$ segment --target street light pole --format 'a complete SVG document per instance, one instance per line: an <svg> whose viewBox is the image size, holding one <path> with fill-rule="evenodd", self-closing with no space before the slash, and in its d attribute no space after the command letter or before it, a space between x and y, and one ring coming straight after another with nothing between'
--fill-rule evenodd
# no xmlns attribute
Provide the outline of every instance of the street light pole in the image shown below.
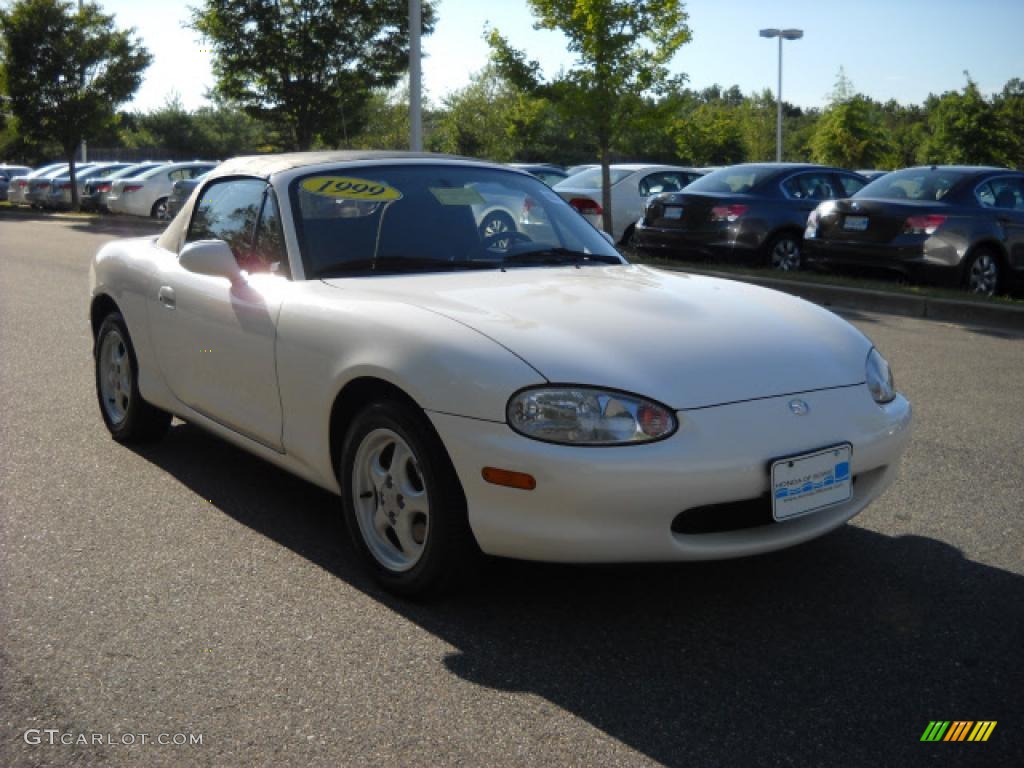
<svg viewBox="0 0 1024 768"><path fill-rule="evenodd" d="M422 133L421 94L421 4L420 0L409 0L410 55L409 78L410 120L410 151L419 152L423 150Z"/></svg>
<svg viewBox="0 0 1024 768"><path fill-rule="evenodd" d="M803 31L798 29L787 29L783 30L771 28L759 30L760 36L766 38L778 37L778 80L777 101L776 162L782 162L782 72L783 40L794 40L803 37Z"/></svg>

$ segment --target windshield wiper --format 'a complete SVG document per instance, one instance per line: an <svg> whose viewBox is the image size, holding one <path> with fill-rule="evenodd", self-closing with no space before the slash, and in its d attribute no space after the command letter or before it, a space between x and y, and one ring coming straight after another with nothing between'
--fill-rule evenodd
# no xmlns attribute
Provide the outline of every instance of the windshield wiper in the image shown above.
<svg viewBox="0 0 1024 768"><path fill-rule="evenodd" d="M587 253L566 248L556 247L516 253L505 255L502 265L519 264L574 264L578 266L587 263L622 264L623 262L620 258L611 255Z"/></svg>
<svg viewBox="0 0 1024 768"><path fill-rule="evenodd" d="M422 258L403 256L388 256L374 259L367 258L338 263L317 270L317 278L324 278L355 274L392 274L443 271L452 271L497 268L500 264L495 260L480 261L461 260L457 261L435 258Z"/></svg>

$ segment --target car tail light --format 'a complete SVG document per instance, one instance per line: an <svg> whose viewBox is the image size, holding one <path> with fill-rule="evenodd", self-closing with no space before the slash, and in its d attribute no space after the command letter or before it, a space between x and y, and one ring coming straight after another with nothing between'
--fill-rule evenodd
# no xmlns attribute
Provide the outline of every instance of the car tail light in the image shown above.
<svg viewBox="0 0 1024 768"><path fill-rule="evenodd" d="M573 198L568 203L581 214L590 215L603 215L603 208L595 201L589 198Z"/></svg>
<svg viewBox="0 0 1024 768"><path fill-rule="evenodd" d="M59 185L59 189L64 190L70 189L71 186L70 182L66 182Z"/></svg>
<svg viewBox="0 0 1024 768"><path fill-rule="evenodd" d="M29 182L27 181L19 181L17 184L18 187L23 189L29 186Z"/></svg>
<svg viewBox="0 0 1024 768"><path fill-rule="evenodd" d="M46 189L50 187L50 183L48 182L41 182L37 185L37 189Z"/></svg>
<svg viewBox="0 0 1024 768"><path fill-rule="evenodd" d="M711 221L721 221L734 222L746 213L750 206L739 204L731 204L733 205L716 206L711 209Z"/></svg>
<svg viewBox="0 0 1024 768"><path fill-rule="evenodd" d="M122 191L125 193L137 191L141 190L144 186L140 184L133 184L124 186Z"/></svg>
<svg viewBox="0 0 1024 768"><path fill-rule="evenodd" d="M106 192L110 191L112 184L110 183L100 183L93 187L94 191L99 192Z"/></svg>
<svg viewBox="0 0 1024 768"><path fill-rule="evenodd" d="M943 215L939 215L929 214L930 215L912 216L906 219L903 229L903 234L922 234L931 235L944 223L947 217Z"/></svg>

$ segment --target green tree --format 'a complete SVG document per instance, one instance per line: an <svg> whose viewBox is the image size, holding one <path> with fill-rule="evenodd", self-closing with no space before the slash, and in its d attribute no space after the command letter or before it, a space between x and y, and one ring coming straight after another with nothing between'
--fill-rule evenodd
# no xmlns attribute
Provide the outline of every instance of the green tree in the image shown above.
<svg viewBox="0 0 1024 768"><path fill-rule="evenodd" d="M86 3L77 9L62 0L19 0L5 10L0 10L0 29L3 45L4 75L12 113L27 136L40 141L51 140L59 144L70 166L73 209L78 208L74 155L83 138L102 131L114 118L117 105L129 100L141 84L142 74L151 61L150 55L134 38L132 31L116 30L113 16L103 14L96 4Z"/></svg>
<svg viewBox="0 0 1024 768"><path fill-rule="evenodd" d="M278 127L295 149L308 150L317 139L326 143L341 143L358 134L366 121L366 110L374 90L394 87L408 66L408 4L402 0L205 0L199 8L193 9L192 26L208 40L213 50L217 93L241 105L250 115ZM422 29L425 34L432 32L435 18L434 3L428 0L422 3Z"/></svg>
<svg viewBox="0 0 1024 768"><path fill-rule="evenodd" d="M831 98L831 103L818 120L810 139L811 155L815 162L849 168L871 168L877 166L888 148L888 141L879 111L874 103L856 92L841 66Z"/></svg>
<svg viewBox="0 0 1024 768"><path fill-rule="evenodd" d="M962 92L948 92L939 97L930 96L926 102L928 135L919 152L919 160L925 163L1005 165L1009 162L1010 148L1012 143L993 104L986 100L969 74L964 72L967 82Z"/></svg>
<svg viewBox="0 0 1024 768"><path fill-rule="evenodd" d="M691 39L683 4L677 0L527 0L538 29L561 31L566 36L568 49L576 56L575 67L549 81L544 80L538 63L527 59L525 52L513 48L497 30L492 30L488 37L494 59L501 73L516 85L549 100L570 115L591 134L597 146L602 168L603 229L612 232L609 164L611 151L620 132L628 123L628 110L636 104L625 96L660 91L672 84L666 65L680 47Z"/></svg>
<svg viewBox="0 0 1024 768"><path fill-rule="evenodd" d="M745 157L747 161L758 162L773 160L775 156L776 138L776 123L777 115L774 96L770 90L765 89L748 97L740 107L740 122L745 150Z"/></svg>
<svg viewBox="0 0 1024 768"><path fill-rule="evenodd" d="M682 162L694 165L727 165L741 162L745 156L743 128L739 109L720 100L699 104L684 117L676 118L673 129L678 155Z"/></svg>
<svg viewBox="0 0 1024 768"><path fill-rule="evenodd" d="M1007 140L1006 164L1017 169L1024 169L1024 81L1019 78L1014 78L1006 83L1002 91L994 100L994 107L1003 129L1003 134Z"/></svg>

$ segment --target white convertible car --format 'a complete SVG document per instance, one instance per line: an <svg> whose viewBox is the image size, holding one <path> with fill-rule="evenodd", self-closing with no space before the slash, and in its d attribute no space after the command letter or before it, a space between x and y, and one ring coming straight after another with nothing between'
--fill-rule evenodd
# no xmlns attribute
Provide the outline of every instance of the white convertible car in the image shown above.
<svg viewBox="0 0 1024 768"><path fill-rule="evenodd" d="M90 275L97 390L102 417L115 439L125 442L159 438L175 415L336 493L359 555L382 584L401 594L420 594L456 583L478 554L573 562L702 560L752 555L804 542L844 524L892 483L910 433L911 407L894 389L888 364L865 336L837 316L804 301L750 285L629 265L598 231L538 179L508 167L431 155L335 152L236 158L212 171L162 235L110 242L95 256ZM488 236L475 221L483 185L529 201L529 223Z"/></svg>

